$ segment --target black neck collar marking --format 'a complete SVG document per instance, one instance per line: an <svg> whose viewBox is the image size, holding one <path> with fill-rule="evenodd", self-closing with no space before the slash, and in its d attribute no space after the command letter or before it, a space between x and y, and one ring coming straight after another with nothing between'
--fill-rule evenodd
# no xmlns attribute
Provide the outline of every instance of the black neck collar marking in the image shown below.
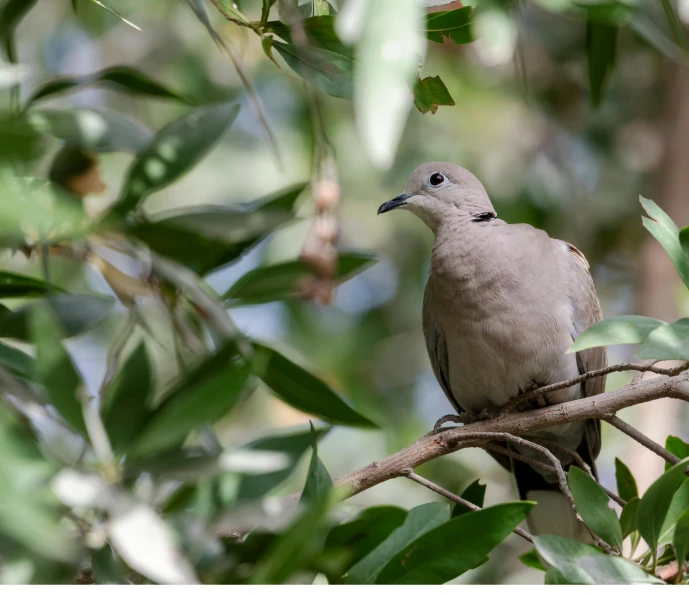
<svg viewBox="0 0 689 594"><path fill-rule="evenodd" d="M496 214L492 212L485 212L474 215L471 220L473 222L486 222L496 218Z"/></svg>

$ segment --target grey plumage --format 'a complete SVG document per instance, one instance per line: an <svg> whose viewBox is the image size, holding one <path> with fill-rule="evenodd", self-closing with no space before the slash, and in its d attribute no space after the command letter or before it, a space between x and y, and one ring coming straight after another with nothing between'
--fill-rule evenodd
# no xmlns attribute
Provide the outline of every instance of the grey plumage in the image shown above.
<svg viewBox="0 0 689 594"><path fill-rule="evenodd" d="M449 400L458 412L496 412L510 399L531 388L557 382L606 365L605 348L592 349L575 354L566 353L573 340L590 325L601 319L600 307L585 256L571 244L549 237L545 232L524 224L508 224L499 219L481 183L468 171L448 163L429 163L418 168L412 173L401 196L381 206L379 212L400 208L410 210L425 222L435 234L430 273L423 302L423 327L429 356L435 375ZM597 420L554 427L539 433L537 437L553 440L580 454L592 467L600 449L600 426ZM530 498L538 492L557 489L556 475L495 455L499 462L514 472L521 498ZM545 396L543 404L553 404L604 392L605 378L601 377ZM561 451L554 451L566 468L574 460ZM525 456L538 457L533 451L518 449Z"/></svg>

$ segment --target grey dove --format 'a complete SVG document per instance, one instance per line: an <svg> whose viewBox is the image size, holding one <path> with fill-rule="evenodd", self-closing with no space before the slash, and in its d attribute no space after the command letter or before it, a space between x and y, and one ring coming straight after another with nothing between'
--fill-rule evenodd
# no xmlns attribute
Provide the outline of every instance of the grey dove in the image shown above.
<svg viewBox="0 0 689 594"><path fill-rule="evenodd" d="M451 163L433 162L418 167L408 179L403 194L381 205L378 214L398 209L409 210L418 217L436 234L423 304L423 328L428 353L436 378L457 413L494 414L509 401L529 389L568 379L607 365L605 348L597 348L570 355L566 352L576 337L601 318L601 311L586 259L577 248L527 224L509 224L499 219L482 183L468 171ZM588 541L588 535L559 489L556 474L503 455L491 453L500 463L514 474L521 499L538 501L527 524L537 534L549 533ZM600 421L590 420L548 428L531 436L559 443L563 448L549 447L567 469L575 460L566 450L576 451L595 471L594 461L600 450ZM543 406L591 396L604 392L604 376L549 394L530 406ZM524 456L548 463L543 455L520 446L515 449ZM514 450L513 444L501 444Z"/></svg>

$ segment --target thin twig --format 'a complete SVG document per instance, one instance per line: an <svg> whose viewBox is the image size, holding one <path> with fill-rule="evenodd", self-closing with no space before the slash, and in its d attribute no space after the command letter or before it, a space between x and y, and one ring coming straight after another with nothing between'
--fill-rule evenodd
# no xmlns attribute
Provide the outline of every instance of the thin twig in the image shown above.
<svg viewBox="0 0 689 594"><path fill-rule="evenodd" d="M681 460L679 458L643 434L639 431L616 416L604 417L604 420L614 427L626 434L639 443L673 465L677 464Z"/></svg>
<svg viewBox="0 0 689 594"><path fill-rule="evenodd" d="M505 414L514 410L521 404L528 401L537 396L542 394L551 393L586 381L593 378L611 374L612 373L626 371L649 372L670 377L674 377L685 371L689 370L689 362L675 367L669 368L656 367L650 364L638 364L630 363L613 365L600 369L591 371L571 379L532 389L510 400L501 410L501 414Z"/></svg>
<svg viewBox="0 0 689 594"><path fill-rule="evenodd" d="M458 496L428 480L410 470L404 475L413 481L416 482L458 504L473 511L480 511L482 508ZM533 543L532 535L520 528L515 528L513 532L531 543Z"/></svg>

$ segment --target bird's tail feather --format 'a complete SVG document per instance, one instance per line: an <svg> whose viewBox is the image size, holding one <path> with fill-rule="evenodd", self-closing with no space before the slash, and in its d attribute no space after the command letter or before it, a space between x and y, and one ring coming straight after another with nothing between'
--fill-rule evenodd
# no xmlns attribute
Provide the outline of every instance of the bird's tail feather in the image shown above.
<svg viewBox="0 0 689 594"><path fill-rule="evenodd" d="M526 499L537 502L527 519L527 525L531 533L536 536L548 534L574 539L587 544L595 544L590 534L584 525L578 521L570 503L561 492L553 490L531 490L526 492Z"/></svg>

